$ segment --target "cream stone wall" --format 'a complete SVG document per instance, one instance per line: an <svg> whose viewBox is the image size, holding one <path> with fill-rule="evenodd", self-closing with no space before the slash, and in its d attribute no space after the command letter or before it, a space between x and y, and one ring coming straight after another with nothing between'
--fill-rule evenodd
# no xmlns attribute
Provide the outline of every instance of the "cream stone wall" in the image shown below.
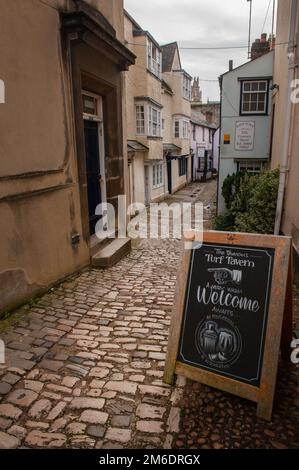
<svg viewBox="0 0 299 470"><path fill-rule="evenodd" d="M73 8L73 1L49 0L42 2L35 0L0 0L1 21L0 36L1 77L6 87L6 102L0 106L0 218L3 229L0 234L0 310L8 309L45 289L51 284L90 263L89 239L85 239L83 234L73 111L73 92L71 88L70 70L62 48L61 37L60 11ZM122 0L89 2L103 13L116 29L119 38L123 37L122 27L123 21ZM80 234L80 243L73 246L71 237L75 234Z"/></svg>
<svg viewBox="0 0 299 470"><path fill-rule="evenodd" d="M291 127L289 135L289 152L288 171L286 185L283 215L281 230L285 235L292 236L293 240L293 244L297 254L295 261L297 268L297 281L299 278L299 213L298 207L299 193L298 174L299 176L299 160L298 156L299 140L299 104L293 104ZM285 123L285 113L287 100L291 98L287 95L288 85L288 54L287 45L278 45L275 50L274 83L279 85L279 91L275 91L273 101L275 105L274 125L271 166L274 168L279 167L281 160ZM278 3L277 44L288 42L289 29L291 9L291 0L280 0ZM296 39L297 45L299 38L299 11L297 11L297 20ZM299 60L299 52L297 46L296 51L295 62L298 66ZM296 68L296 78L298 78L298 68Z"/></svg>

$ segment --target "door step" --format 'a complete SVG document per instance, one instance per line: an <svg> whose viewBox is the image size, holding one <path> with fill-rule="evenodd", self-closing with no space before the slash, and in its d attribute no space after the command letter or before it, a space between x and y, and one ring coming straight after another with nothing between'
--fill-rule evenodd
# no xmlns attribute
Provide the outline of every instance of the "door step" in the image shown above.
<svg viewBox="0 0 299 470"><path fill-rule="evenodd" d="M116 264L131 251L131 239L127 238L125 239L116 239L112 241L107 245L99 249L92 257L92 267L108 268L113 266Z"/></svg>

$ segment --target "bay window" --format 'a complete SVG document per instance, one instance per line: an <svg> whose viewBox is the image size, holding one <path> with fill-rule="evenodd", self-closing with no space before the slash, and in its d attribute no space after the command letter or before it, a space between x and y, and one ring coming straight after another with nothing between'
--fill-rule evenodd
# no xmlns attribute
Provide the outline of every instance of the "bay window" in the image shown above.
<svg viewBox="0 0 299 470"><path fill-rule="evenodd" d="M174 137L176 138L185 139L189 139L190 135L190 121L186 119L180 118L175 118L174 121Z"/></svg>

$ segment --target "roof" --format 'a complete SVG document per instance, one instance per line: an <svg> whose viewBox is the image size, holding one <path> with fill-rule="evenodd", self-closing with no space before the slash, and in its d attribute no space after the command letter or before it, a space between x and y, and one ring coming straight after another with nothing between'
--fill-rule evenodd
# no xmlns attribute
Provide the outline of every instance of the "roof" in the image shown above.
<svg viewBox="0 0 299 470"><path fill-rule="evenodd" d="M249 64L262 59L266 56L267 56L272 53L274 54L274 50L272 50L264 54L263 55L256 58L248 61L241 65L220 75L220 79L225 76Z"/></svg>
<svg viewBox="0 0 299 470"><path fill-rule="evenodd" d="M172 71L172 67L175 55L175 52L178 51L178 55L179 54L177 42L173 42L162 46L162 72L170 72Z"/></svg>
<svg viewBox="0 0 299 470"><path fill-rule="evenodd" d="M128 151L137 151L146 152L150 149L149 148L139 142L135 140L128 140L127 143Z"/></svg>
<svg viewBox="0 0 299 470"><path fill-rule="evenodd" d="M216 130L220 126L218 126L214 124L208 123L208 121L199 119L196 119L192 118L191 121L192 124L199 125L199 126L208 128Z"/></svg>

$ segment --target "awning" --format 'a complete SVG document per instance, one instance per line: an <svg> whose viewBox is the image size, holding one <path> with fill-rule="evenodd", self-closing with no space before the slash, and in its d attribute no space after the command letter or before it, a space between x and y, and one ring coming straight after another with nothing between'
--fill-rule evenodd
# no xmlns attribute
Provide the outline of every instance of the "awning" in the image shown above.
<svg viewBox="0 0 299 470"><path fill-rule="evenodd" d="M142 152L148 152L149 150L149 148L139 142L135 140L128 140L127 142L128 152L133 152L137 151Z"/></svg>
<svg viewBox="0 0 299 470"><path fill-rule="evenodd" d="M166 151L180 151L181 149L182 148L175 145L176 144L168 143L163 143L163 150Z"/></svg>
<svg viewBox="0 0 299 470"><path fill-rule="evenodd" d="M166 156L167 160L176 160L186 158L190 156L190 154L180 155L172 155L170 154Z"/></svg>

